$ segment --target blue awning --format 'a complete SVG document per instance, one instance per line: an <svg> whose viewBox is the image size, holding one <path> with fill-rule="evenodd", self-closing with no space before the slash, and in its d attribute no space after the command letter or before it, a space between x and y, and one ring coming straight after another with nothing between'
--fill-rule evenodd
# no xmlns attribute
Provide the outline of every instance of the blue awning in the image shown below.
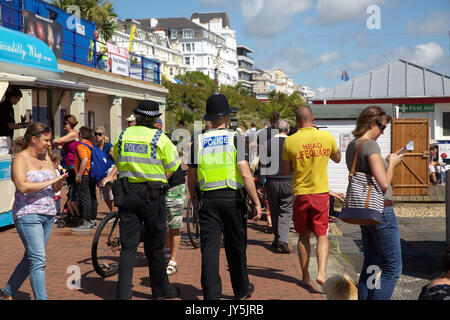
<svg viewBox="0 0 450 320"><path fill-rule="evenodd" d="M24 33L3 27L0 27L0 63L7 63L16 64L22 66L35 68L53 72L62 73L62 71L58 69L57 62L55 55L48 45L39 39Z"/></svg>
<svg viewBox="0 0 450 320"><path fill-rule="evenodd" d="M174 81L179 84L185 84L183 82L176 78L174 78Z"/></svg>

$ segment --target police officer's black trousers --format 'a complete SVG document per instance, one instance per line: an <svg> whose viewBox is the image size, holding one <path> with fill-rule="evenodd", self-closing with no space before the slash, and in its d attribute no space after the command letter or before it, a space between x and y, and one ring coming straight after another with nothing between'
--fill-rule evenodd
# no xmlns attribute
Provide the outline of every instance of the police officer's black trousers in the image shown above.
<svg viewBox="0 0 450 320"><path fill-rule="evenodd" d="M246 219L243 213L243 205L236 202L234 198L229 199L225 198L204 198L202 206L199 211L201 243L202 260L201 283L205 300L216 300L221 298L222 288L221 279L219 273L219 259L222 237L222 233L224 237L224 244L230 275L232 287L235 296L241 296L247 293L249 281L248 278L246 253L247 240Z"/></svg>
<svg viewBox="0 0 450 320"><path fill-rule="evenodd" d="M119 224L120 228L120 238L122 246L120 256L119 274L116 299L131 299L132 295L132 281L137 249L140 239L140 233L142 222L144 223L145 233L145 252L147 256L153 299L167 295L170 289L166 268L166 263L164 255L164 243L166 228L165 196L162 193L156 200L147 202L141 198L137 192L132 191L125 195L125 204L119 208L120 216Z"/></svg>

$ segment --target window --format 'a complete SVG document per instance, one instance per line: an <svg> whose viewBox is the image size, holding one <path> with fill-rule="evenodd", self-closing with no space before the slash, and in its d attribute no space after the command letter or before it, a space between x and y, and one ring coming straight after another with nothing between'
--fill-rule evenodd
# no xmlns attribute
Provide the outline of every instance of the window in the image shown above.
<svg viewBox="0 0 450 320"><path fill-rule="evenodd" d="M185 62L183 62L187 65L190 65L190 57L186 57L184 58Z"/></svg>
<svg viewBox="0 0 450 320"><path fill-rule="evenodd" d="M183 38L188 39L194 38L194 33L192 29L184 29L183 32Z"/></svg>
<svg viewBox="0 0 450 320"><path fill-rule="evenodd" d="M196 44L192 43L192 52L195 52L195 45Z"/></svg>
<svg viewBox="0 0 450 320"><path fill-rule="evenodd" d="M173 76L173 69L171 66L170 71L170 76Z"/></svg>
<svg viewBox="0 0 450 320"><path fill-rule="evenodd" d="M182 52L185 52L185 45L183 42L182 47Z"/></svg>
<svg viewBox="0 0 450 320"><path fill-rule="evenodd" d="M171 39L176 39L177 37L177 31L176 30L172 30L170 31Z"/></svg>
<svg viewBox="0 0 450 320"><path fill-rule="evenodd" d="M191 52L191 45L192 44L188 43L186 45L186 52Z"/></svg>
<svg viewBox="0 0 450 320"><path fill-rule="evenodd" d="M443 136L450 136L450 112L443 112L442 114L443 120L442 122Z"/></svg>

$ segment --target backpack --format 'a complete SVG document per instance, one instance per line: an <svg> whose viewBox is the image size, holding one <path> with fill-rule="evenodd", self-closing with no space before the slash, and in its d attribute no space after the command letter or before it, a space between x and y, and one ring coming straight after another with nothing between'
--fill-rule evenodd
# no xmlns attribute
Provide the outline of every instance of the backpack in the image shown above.
<svg viewBox="0 0 450 320"><path fill-rule="evenodd" d="M106 177L108 173L108 169L109 169L107 156L95 145L91 148L87 143L81 143L89 148L91 152L91 165L89 173L90 177L96 181L100 181ZM80 161L82 160L80 158L77 151L76 153Z"/></svg>

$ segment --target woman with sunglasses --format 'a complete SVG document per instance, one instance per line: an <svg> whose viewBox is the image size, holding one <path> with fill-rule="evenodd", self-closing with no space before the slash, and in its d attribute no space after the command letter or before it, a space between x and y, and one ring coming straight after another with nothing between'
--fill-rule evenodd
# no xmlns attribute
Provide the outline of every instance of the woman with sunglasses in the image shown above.
<svg viewBox="0 0 450 320"><path fill-rule="evenodd" d="M60 191L62 181L66 179L67 174L56 176L55 171L48 152L51 147L51 130L43 124L38 122L29 126L23 138L18 143L22 150L13 159L11 171L11 178L16 188L14 205L12 211L16 228L25 248L24 257L16 267L6 286L0 292L0 298L13 300L11 299L19 289L25 280L29 276L35 300L46 300L45 272L46 260L45 248L50 236L56 211L55 200L55 192Z"/></svg>
<svg viewBox="0 0 450 320"><path fill-rule="evenodd" d="M384 194L384 207L381 224L374 226L361 226L362 243L364 256L363 269L360 274L358 289L358 300L390 300L398 279L402 271L402 261L399 230L392 202L392 189L391 185L394 169L401 161L400 150L391 154L384 160L381 156L380 148L377 141L391 119L380 106L369 106L363 110L357 118L356 127L352 133L355 138L349 145L346 151L346 163L350 172L352 166L355 153L360 142L366 140L358 156L356 171L365 173L374 177ZM373 268L375 266L382 270L381 277L376 286Z"/></svg>
<svg viewBox="0 0 450 320"><path fill-rule="evenodd" d="M99 126L94 133L95 137L95 143L99 149L103 151L108 161L108 168L109 166L108 175L112 171L114 164L114 150L113 146L111 142L107 141L106 130L104 126ZM111 184L107 184L101 188L101 194L111 212L113 209L113 196L112 191Z"/></svg>

